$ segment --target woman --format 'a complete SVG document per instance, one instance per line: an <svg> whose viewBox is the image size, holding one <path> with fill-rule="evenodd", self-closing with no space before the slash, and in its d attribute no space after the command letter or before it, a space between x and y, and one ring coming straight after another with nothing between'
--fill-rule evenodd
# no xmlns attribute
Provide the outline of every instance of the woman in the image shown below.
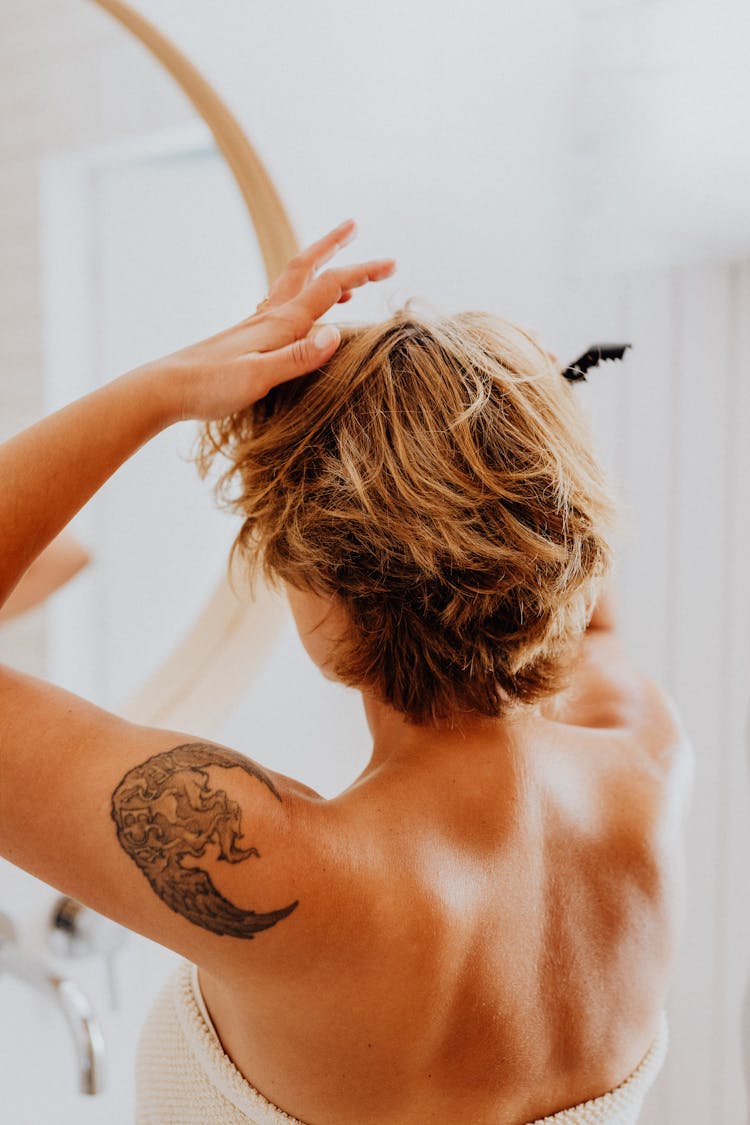
<svg viewBox="0 0 750 1125"><path fill-rule="evenodd" d="M428 322L406 310L382 324L355 329L314 328L315 321L356 287L392 274L393 261L315 271L355 234L349 221L293 260L253 317L211 339L127 374L15 437L2 448L2 592L6 597L31 561L128 456L177 418L206 421L200 467L220 448L231 460L226 480L245 519L237 546L287 590L302 641L322 672L360 689L373 741L372 759L356 783L332 801L196 734L138 727L47 684L5 669L0 679L3 850L9 859L107 915L179 952L189 961L158 1000L139 1046L139 1120L146 1122L305 1122L317 1125L421 1125L427 1121L520 1125L599 1099L555 1121L632 1121L664 1053L663 1006L676 951L682 901L681 832L690 761L680 724L660 689L628 665L610 602L597 595L610 563L606 532L613 506L568 385L549 355L512 324L477 313Z"/></svg>

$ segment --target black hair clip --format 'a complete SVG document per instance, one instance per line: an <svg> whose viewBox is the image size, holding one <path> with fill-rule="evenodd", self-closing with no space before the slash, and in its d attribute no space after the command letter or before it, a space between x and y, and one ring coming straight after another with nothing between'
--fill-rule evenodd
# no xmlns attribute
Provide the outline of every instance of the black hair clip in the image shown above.
<svg viewBox="0 0 750 1125"><path fill-rule="evenodd" d="M596 367L603 361L622 360L627 349L631 348L632 344L597 344L590 347L585 353L562 372L564 378L570 381L585 381L588 371Z"/></svg>

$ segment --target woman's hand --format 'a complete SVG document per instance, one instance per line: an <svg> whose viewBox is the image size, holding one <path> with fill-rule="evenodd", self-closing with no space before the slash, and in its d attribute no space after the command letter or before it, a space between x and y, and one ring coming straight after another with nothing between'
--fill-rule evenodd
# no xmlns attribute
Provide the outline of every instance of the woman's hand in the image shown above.
<svg viewBox="0 0 750 1125"><path fill-rule="evenodd" d="M312 327L333 305L350 300L353 289L391 276L395 268L394 259L382 259L350 266L329 268L316 276L316 272L357 234L354 220L348 220L292 259L256 312L237 325L148 366L159 380L166 380L168 395L178 418L206 421L222 418L253 404L277 384L316 370L332 356L340 342L340 334L334 326Z"/></svg>
<svg viewBox="0 0 750 1125"><path fill-rule="evenodd" d="M209 421L240 411L265 395L272 386L317 369L332 356L341 340L337 328L312 329L317 319L338 302L348 300L354 288L392 275L395 265L392 259L330 269L316 276L316 271L355 235L355 224L349 220L293 259L256 312L245 321L206 340L124 374L47 417L0 445L0 526L3 538L0 553L0 606L5 602L33 561L114 472L144 444L178 419ZM330 333L320 344L319 331Z"/></svg>

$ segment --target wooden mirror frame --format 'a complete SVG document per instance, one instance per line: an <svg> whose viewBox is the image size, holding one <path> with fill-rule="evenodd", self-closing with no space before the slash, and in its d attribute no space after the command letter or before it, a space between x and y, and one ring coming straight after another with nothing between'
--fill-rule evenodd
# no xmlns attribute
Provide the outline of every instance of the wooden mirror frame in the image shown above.
<svg viewBox="0 0 750 1125"><path fill-rule="evenodd" d="M133 721L158 726L205 730L219 722L248 686L278 635L286 615L283 601L259 583L255 597L241 603L230 587L228 575L221 579L192 626L157 670L119 710ZM269 287L300 247L288 216L266 169L237 120L204 77L161 31L123 0L93 0L138 39L175 80L210 129L242 195L259 244Z"/></svg>

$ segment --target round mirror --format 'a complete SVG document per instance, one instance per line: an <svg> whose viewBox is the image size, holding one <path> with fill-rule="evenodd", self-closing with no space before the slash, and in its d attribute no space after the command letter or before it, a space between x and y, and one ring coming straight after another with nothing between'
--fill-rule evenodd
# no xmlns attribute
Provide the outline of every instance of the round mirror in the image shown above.
<svg viewBox="0 0 750 1125"><path fill-rule="evenodd" d="M101 4L157 56L207 122L65 153L45 162L42 179L43 260L45 285L46 408L54 409L93 388L98 381L208 334L246 315L297 245L291 226L267 173L236 121L198 72L155 27L127 4L102 0ZM282 607L261 587L254 599L238 600L223 574L236 523L219 513L185 466L196 432L192 423L172 427L125 465L77 519L100 564L54 605L50 630L50 676L66 686L144 722L204 727L218 721L242 689L280 628ZM194 624L186 629L186 606L196 606ZM71 660L71 643L88 657Z"/></svg>

